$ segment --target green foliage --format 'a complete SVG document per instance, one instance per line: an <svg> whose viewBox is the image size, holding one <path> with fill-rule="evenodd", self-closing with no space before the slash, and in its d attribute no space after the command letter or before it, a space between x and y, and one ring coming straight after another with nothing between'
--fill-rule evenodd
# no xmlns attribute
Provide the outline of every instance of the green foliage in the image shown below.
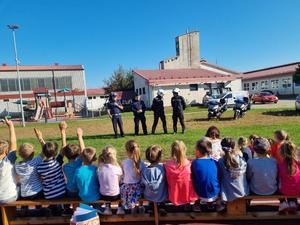
<svg viewBox="0 0 300 225"><path fill-rule="evenodd" d="M293 82L297 84L300 84L300 65L299 63L298 67L293 75Z"/></svg>
<svg viewBox="0 0 300 225"><path fill-rule="evenodd" d="M134 88L134 82L133 75L131 70L126 70L120 65L113 73L109 79L105 80L104 81L105 85L105 89L106 93L109 93L115 91L124 91L133 90Z"/></svg>

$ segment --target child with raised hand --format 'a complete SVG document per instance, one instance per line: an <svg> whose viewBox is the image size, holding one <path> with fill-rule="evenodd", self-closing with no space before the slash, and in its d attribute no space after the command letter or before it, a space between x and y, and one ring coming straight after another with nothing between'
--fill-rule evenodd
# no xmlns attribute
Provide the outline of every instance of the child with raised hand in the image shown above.
<svg viewBox="0 0 300 225"><path fill-rule="evenodd" d="M282 162L278 164L279 184L279 192L286 196L300 196L300 164L298 156L299 155L299 151L295 145L291 141L287 141L282 143L280 147L280 155L282 159ZM286 200L282 200L279 206L279 211L289 211L295 213L297 209L297 199L287 198Z"/></svg>
<svg viewBox="0 0 300 225"><path fill-rule="evenodd" d="M203 137L196 143L195 150L195 155L196 159L192 163L192 175L194 187L197 194L202 202L206 202L209 206L216 201L219 195L220 191L220 185L218 179L218 171L217 162L213 159L210 156L212 149L212 143L207 137ZM194 211L201 211L199 199L194 206Z"/></svg>
<svg viewBox="0 0 300 225"><path fill-rule="evenodd" d="M226 154L218 161L220 178L221 182L221 196L223 201L229 202L233 201L237 198L243 197L249 194L249 188L246 177L246 173L247 165L245 160L242 155L242 153L236 146L234 139L230 138L224 138L221 142L222 149Z"/></svg>
<svg viewBox="0 0 300 225"><path fill-rule="evenodd" d="M78 197L78 191L76 186L74 182L74 176L76 169L80 167L82 164L82 160L80 156L82 149L81 149L79 144L67 144L66 139L66 133L67 125L65 122L61 122L63 123L60 123L60 127L61 135L63 143L63 148L62 150L64 155L68 160L68 162L63 165L63 170L66 180L66 185L67 197L73 198ZM80 144L82 137L83 133L81 128L77 128L77 136Z"/></svg>
<svg viewBox="0 0 300 225"><path fill-rule="evenodd" d="M220 130L215 126L210 126L207 131L205 136L208 138L212 145L212 149L210 155L211 158L217 161L224 155L224 152L222 151L220 135Z"/></svg>
<svg viewBox="0 0 300 225"><path fill-rule="evenodd" d="M16 175L14 170L14 166L16 161L16 156L17 144L15 131L14 127L13 122L5 118L4 121L8 128L9 132L9 142L8 142L4 140L0 140L0 203L6 203L11 202L17 200L18 196L18 194L16 182Z"/></svg>
<svg viewBox="0 0 300 225"><path fill-rule="evenodd" d="M100 199L99 187L99 183L97 175L97 166L93 165L93 161L94 163L97 159L96 154L96 149L92 147L85 147L84 141L83 141L81 129L79 131L78 137L80 148L82 149L81 156L83 163L80 167L75 170L74 177L74 183L78 191L79 197L85 202L92 202L96 201Z"/></svg>
<svg viewBox="0 0 300 225"><path fill-rule="evenodd" d="M98 160L99 161L98 172L97 170L99 182L101 184L100 187L101 200L110 201L115 201L120 199L120 188L119 186L123 172L117 160L117 153L116 149L112 146L107 146L103 148ZM106 203L105 209L103 213L105 215L112 215L111 207L111 203ZM117 212L118 215L125 214L120 202Z"/></svg>
<svg viewBox="0 0 300 225"><path fill-rule="evenodd" d="M144 197L148 200L155 203L160 203L161 206L160 211L161 214L166 214L166 212L163 208L163 203L166 199L167 201L168 189L166 180L166 176L164 167L162 163L160 163L162 155L162 150L159 146L155 145L151 145L153 146L148 147L146 151L146 159L149 161L150 165L148 166L142 171L141 182L144 187Z"/></svg>
<svg viewBox="0 0 300 225"><path fill-rule="evenodd" d="M256 138L253 142L253 147L255 154L254 158L248 160L247 165L247 179L249 183L250 189L251 192L258 195L270 195L274 194L277 190L277 164L275 159L268 156L270 145L268 140L264 138Z"/></svg>
<svg viewBox="0 0 300 225"><path fill-rule="evenodd" d="M168 197L171 202L175 205L184 205L188 206L192 202L198 199L198 197L194 189L192 178L191 163L186 156L186 147L183 141L174 141L171 146L171 155L172 159L167 161L164 165L166 171L166 175L168 186Z"/></svg>
<svg viewBox="0 0 300 225"><path fill-rule="evenodd" d="M244 158L246 162L250 159L253 158L251 149L249 148L247 138L241 136L240 138L239 136L238 143L238 147L242 153L243 154L243 158Z"/></svg>
<svg viewBox="0 0 300 225"><path fill-rule="evenodd" d="M271 157L275 158L278 164L282 162L282 158L280 152L280 147L284 142L289 140L289 138L288 133L282 130L278 130L274 132L274 142L271 146L270 153Z"/></svg>
<svg viewBox="0 0 300 225"><path fill-rule="evenodd" d="M123 205L124 209L131 209L131 213L136 213L137 209L140 213L144 213L145 209L140 203L137 207L140 197L141 199L143 191L140 183L141 179L141 173L145 166L144 162L141 159L140 152L140 148L137 142L133 140L126 141L125 147L126 153L128 158L122 161L121 165L123 172L123 183L120 189L121 198Z"/></svg>

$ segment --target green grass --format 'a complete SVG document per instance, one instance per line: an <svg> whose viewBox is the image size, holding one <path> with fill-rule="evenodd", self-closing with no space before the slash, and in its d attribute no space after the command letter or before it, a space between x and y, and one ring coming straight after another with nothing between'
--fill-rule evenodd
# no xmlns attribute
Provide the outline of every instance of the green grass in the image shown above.
<svg viewBox="0 0 300 225"><path fill-rule="evenodd" d="M286 109L272 109L274 110L258 109L252 110L248 112L245 118L237 121L229 120L233 111L228 111L224 116L228 119L223 121L214 121L208 122L202 118L206 118L207 110L192 107L186 111L186 117L188 129L184 135L180 133L176 134L161 134L161 127L156 135L140 136L134 136L128 133L125 138L114 139L111 133L111 125L109 119L106 117L98 119L68 121L68 125L72 131L68 137L68 143L76 143L77 141L74 131L76 127L81 127L85 130L89 131L84 137L86 146L94 146L100 152L103 147L110 144L116 147L118 151L118 158L122 160L125 156L124 144L127 140L134 139L138 141L143 152L149 146L153 144L160 145L164 150L164 160L170 157L170 145L175 140L181 140L186 143L188 150L188 156L193 158L194 143L204 135L208 126L213 125L220 127L222 137L228 136L236 138L243 136L247 137L252 134L255 134L269 138L273 138L273 132L278 129L286 130L290 135L292 140L300 147L300 129L299 116L293 114L293 113L285 115ZM60 141L56 123L49 124L28 124L27 129L31 129L37 127L42 130L46 130L45 135L46 140ZM26 142L34 144L38 153L41 149L33 135L32 138L23 138L24 133L22 134L23 128L17 126L18 144ZM123 120L132 131L133 122L131 113L124 113ZM106 134L102 135L97 131L97 126L102 126ZM151 112L149 112L148 130L150 130L151 120ZM168 122L169 133L171 129L170 123L171 116L167 115ZM3 125L0 129L0 135L7 131ZM283 115L280 114L282 110ZM144 152L142 156L144 157Z"/></svg>

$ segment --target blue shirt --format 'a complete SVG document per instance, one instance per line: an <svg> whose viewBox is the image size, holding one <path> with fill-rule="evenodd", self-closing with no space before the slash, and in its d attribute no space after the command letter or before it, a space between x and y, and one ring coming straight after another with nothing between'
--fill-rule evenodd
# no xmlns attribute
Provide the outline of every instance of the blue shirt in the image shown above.
<svg viewBox="0 0 300 225"><path fill-rule="evenodd" d="M140 100L141 101L134 100L132 103L131 108L135 116L136 115L141 114L137 112L140 110L142 110L142 113L145 113L146 107L144 101Z"/></svg>
<svg viewBox="0 0 300 225"><path fill-rule="evenodd" d="M199 158L192 161L192 174L193 182L195 190L199 197L208 199L217 197L219 195L220 191L220 185L218 179L218 166L216 161L210 158Z"/></svg>
<svg viewBox="0 0 300 225"><path fill-rule="evenodd" d="M151 165L142 170L141 178L141 182L144 186L144 197L148 200L155 202L162 202L166 200L168 194L168 190L165 171L164 166L161 164L157 164L159 165L151 166Z"/></svg>
<svg viewBox="0 0 300 225"><path fill-rule="evenodd" d="M117 105L116 107L117 102L109 102L107 105L107 107L110 111L111 115L118 114L122 113L121 112L121 110Z"/></svg>
<svg viewBox="0 0 300 225"><path fill-rule="evenodd" d="M93 165L82 165L82 166L78 168L75 172L74 177L74 181L78 190L79 190L79 195L81 199L85 202L91 202L96 201L100 199L99 186L99 184L97 174L97 167Z"/></svg>
<svg viewBox="0 0 300 225"><path fill-rule="evenodd" d="M76 192L78 191L75 183L74 182L74 176L76 169L80 167L82 165L82 161L80 157L77 157L74 161L66 163L63 167L63 171L66 177L67 182L66 186L67 190L72 192Z"/></svg>

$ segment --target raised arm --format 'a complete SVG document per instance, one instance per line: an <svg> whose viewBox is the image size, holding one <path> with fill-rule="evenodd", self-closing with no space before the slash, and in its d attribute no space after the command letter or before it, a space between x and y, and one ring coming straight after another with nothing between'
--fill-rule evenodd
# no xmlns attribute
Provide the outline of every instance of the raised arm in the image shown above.
<svg viewBox="0 0 300 225"><path fill-rule="evenodd" d="M45 143L45 141L44 141L42 132L38 129L36 128L34 128L34 131L37 138L42 148Z"/></svg>
<svg viewBox="0 0 300 225"><path fill-rule="evenodd" d="M5 118L5 122L8 127L9 131L9 141L10 146L9 151L16 151L17 149L17 142L16 135L13 122L12 121L7 119L8 118Z"/></svg>
<svg viewBox="0 0 300 225"><path fill-rule="evenodd" d="M59 123L60 134L61 136L62 148L64 148L67 144L66 136L67 124L65 121L63 121Z"/></svg>
<svg viewBox="0 0 300 225"><path fill-rule="evenodd" d="M85 146L83 138L83 130L81 128L77 128L77 134L78 140L80 147L80 148L81 153L85 148Z"/></svg>

